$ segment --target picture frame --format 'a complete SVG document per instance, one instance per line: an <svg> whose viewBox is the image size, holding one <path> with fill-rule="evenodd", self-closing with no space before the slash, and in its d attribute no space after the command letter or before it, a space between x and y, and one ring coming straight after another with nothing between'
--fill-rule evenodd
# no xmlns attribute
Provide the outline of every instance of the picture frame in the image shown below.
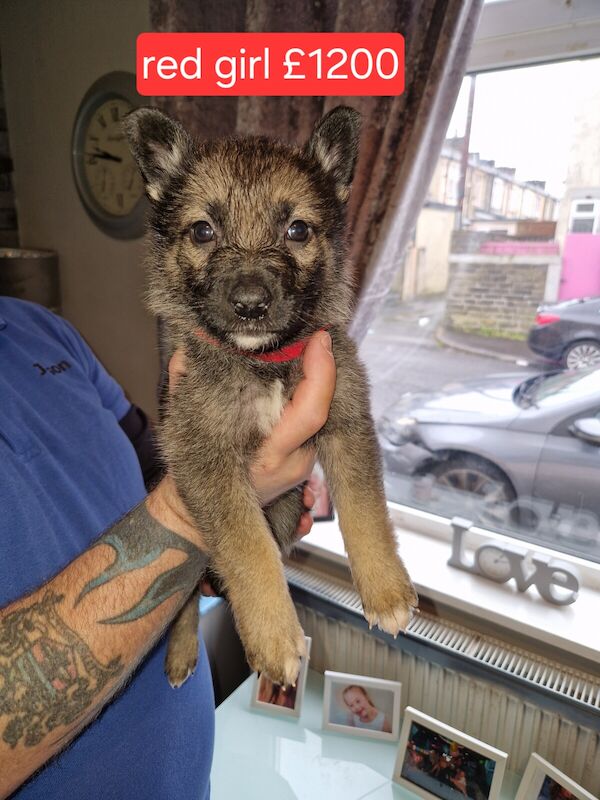
<svg viewBox="0 0 600 800"><path fill-rule="evenodd" d="M305 690L312 641L311 637L305 636L307 656L301 659L301 667L295 687L289 687L285 688L275 683L266 676L254 672L254 680L252 685L251 708L278 716L296 718L300 717Z"/></svg>
<svg viewBox="0 0 600 800"><path fill-rule="evenodd" d="M516 795L515 800L598 800L594 796L546 760L534 752L530 756L527 766Z"/></svg>
<svg viewBox="0 0 600 800"><path fill-rule="evenodd" d="M317 463L314 468L309 480L309 486L313 490L315 497L315 502L311 512L314 522L333 521L335 518L335 512L332 501L330 491L321 466Z"/></svg>
<svg viewBox="0 0 600 800"><path fill-rule="evenodd" d="M323 718L322 725L323 730L354 736L372 738L388 741L398 741L400 725L401 683L365 676L329 671L324 674Z"/></svg>
<svg viewBox="0 0 600 800"><path fill-rule="evenodd" d="M484 800L498 800L508 755L502 751L411 707L406 707L397 757L392 780L425 800L464 800L465 794L475 796L469 789L477 788L477 796Z"/></svg>

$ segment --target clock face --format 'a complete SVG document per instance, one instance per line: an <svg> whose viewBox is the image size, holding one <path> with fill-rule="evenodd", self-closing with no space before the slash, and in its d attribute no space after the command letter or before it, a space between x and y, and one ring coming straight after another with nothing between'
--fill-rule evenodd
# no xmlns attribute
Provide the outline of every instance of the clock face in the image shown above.
<svg viewBox="0 0 600 800"><path fill-rule="evenodd" d="M134 107L126 99L116 97L102 102L93 112L83 134L83 152L84 174L93 198L105 213L118 217L124 217L131 213L145 192L141 175L136 165L121 127L122 119Z"/></svg>
<svg viewBox="0 0 600 800"><path fill-rule="evenodd" d="M72 163L74 180L83 207L95 225L108 235L118 239L133 239L143 236L147 209L143 180L131 153L122 128L122 120L128 112L144 104L145 100L136 93L134 73L111 72L96 80L86 93L79 107L74 122L72 142Z"/></svg>
<svg viewBox="0 0 600 800"><path fill-rule="evenodd" d="M482 573L487 577L499 582L505 582L512 576L512 565L507 555L501 548L494 544L484 544L476 552L476 557L477 565Z"/></svg>

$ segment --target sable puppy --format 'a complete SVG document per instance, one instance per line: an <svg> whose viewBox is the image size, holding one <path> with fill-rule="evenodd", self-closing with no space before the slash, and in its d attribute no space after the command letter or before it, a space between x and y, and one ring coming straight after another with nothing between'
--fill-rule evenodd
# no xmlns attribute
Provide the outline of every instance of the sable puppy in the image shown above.
<svg viewBox="0 0 600 800"><path fill-rule="evenodd" d="M398 552L384 497L379 453L370 412L366 377L347 332L351 295L347 279L344 211L358 151L359 114L349 107L337 107L319 122L305 148L296 148L258 137L196 143L180 125L155 109L138 109L125 118L125 131L144 177L150 202L149 307L166 322L173 347L184 347L189 371L168 400L161 431L162 449L180 494L205 537L213 565L226 590L250 665L283 685L295 682L305 642L285 581L280 552L290 549L302 507L300 491L294 489L262 511L248 476L252 456L277 421L301 376L300 347L293 346L325 326L331 334L337 369L336 391L330 412L314 442L337 507L354 580L368 621L395 635L407 625L418 600ZM197 649L197 597L193 597L172 628L165 671L174 687L181 684L194 669Z"/></svg>

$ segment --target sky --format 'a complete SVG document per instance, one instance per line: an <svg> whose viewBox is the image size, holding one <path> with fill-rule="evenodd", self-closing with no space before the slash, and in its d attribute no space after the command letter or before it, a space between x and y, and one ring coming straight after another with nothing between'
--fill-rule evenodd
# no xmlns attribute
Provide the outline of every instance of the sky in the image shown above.
<svg viewBox="0 0 600 800"><path fill-rule="evenodd" d="M495 160L497 166L515 167L517 180L545 180L547 190L559 199L563 194L569 154L573 135L575 114L578 109L584 110L586 94L591 88L600 86L600 57L482 74L477 76L470 146L470 152L478 152L482 158ZM465 77L448 131L448 136L460 135L464 133L470 79Z"/></svg>

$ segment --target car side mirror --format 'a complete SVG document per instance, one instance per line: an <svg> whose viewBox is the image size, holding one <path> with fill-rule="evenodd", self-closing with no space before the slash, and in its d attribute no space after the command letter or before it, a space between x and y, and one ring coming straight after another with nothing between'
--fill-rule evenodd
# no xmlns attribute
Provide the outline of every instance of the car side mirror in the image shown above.
<svg viewBox="0 0 600 800"><path fill-rule="evenodd" d="M594 417L590 418L582 418L574 421L569 428L570 433L579 439L593 445L600 446L600 420Z"/></svg>

